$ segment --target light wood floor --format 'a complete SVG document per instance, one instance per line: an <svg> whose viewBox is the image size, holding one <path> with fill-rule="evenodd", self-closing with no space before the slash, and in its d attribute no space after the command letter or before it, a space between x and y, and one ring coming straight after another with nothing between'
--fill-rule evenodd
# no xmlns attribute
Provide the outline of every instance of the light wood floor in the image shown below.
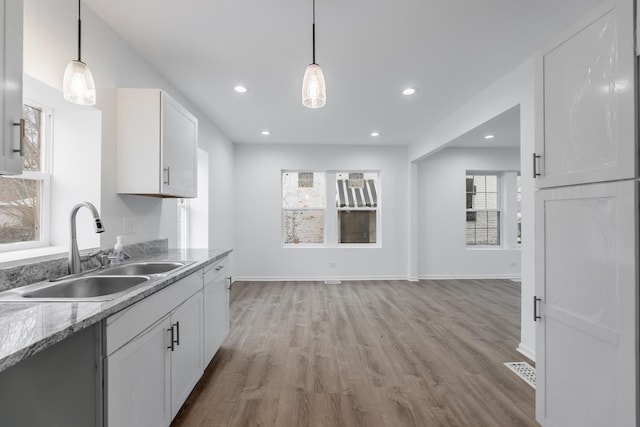
<svg viewBox="0 0 640 427"><path fill-rule="evenodd" d="M304 282L235 282L231 295L231 332L174 422L174 426L367 426L536 426L534 419L534 390L501 363L527 360L515 350L519 342L520 285L507 280L463 280L457 281L357 281L333 285Z"/></svg>

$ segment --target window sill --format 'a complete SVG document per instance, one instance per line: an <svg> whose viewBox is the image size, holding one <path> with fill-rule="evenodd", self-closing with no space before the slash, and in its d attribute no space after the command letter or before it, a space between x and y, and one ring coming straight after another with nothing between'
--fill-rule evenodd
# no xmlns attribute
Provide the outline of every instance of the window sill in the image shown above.
<svg viewBox="0 0 640 427"><path fill-rule="evenodd" d="M48 247L44 247L20 250L0 253L0 261L1 267L6 267L21 264L25 261L38 261L42 258L51 258L52 255L68 254L68 247L50 246ZM3 265L6 263L10 263L12 265ZM47 259L41 259L42 262Z"/></svg>
<svg viewBox="0 0 640 427"><path fill-rule="evenodd" d="M293 245L284 245L283 248L286 249L378 249L382 248L382 244L344 244L322 245L303 244Z"/></svg>
<svg viewBox="0 0 640 427"><path fill-rule="evenodd" d="M472 251L520 251L520 246L516 247L510 248L499 246L468 246L464 249Z"/></svg>

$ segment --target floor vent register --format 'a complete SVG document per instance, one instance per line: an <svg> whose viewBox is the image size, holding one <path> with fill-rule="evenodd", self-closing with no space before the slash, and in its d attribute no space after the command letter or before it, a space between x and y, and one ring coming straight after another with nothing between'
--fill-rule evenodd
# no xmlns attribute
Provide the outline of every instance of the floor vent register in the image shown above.
<svg viewBox="0 0 640 427"><path fill-rule="evenodd" d="M525 362L508 362L503 364L512 371L533 388L536 389L536 369L529 364Z"/></svg>

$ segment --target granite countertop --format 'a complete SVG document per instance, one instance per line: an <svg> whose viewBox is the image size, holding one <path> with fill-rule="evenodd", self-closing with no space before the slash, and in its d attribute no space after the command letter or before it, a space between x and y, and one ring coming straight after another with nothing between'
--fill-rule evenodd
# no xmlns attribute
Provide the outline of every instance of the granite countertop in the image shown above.
<svg viewBox="0 0 640 427"><path fill-rule="evenodd" d="M150 281L126 294L108 301L78 302L0 302L0 372L15 364L79 331L97 323L115 313L164 288L203 267L215 262L229 254L232 250L187 249L189 250L166 250L146 257L126 261L180 261L188 264L164 276L152 277Z"/></svg>

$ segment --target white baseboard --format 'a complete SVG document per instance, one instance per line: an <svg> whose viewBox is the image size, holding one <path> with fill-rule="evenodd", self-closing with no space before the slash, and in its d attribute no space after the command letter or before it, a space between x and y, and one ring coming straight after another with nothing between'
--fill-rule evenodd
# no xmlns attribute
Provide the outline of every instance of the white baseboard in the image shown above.
<svg viewBox="0 0 640 427"><path fill-rule="evenodd" d="M434 275L414 276L410 277L406 276L350 276L346 277L328 276L305 277L297 276L233 276L233 281L263 281L267 282L278 281L317 281L334 280L349 281L378 280L395 280L415 282L422 280L453 280L476 279L509 279L520 280L520 276L506 275L479 275Z"/></svg>
<svg viewBox="0 0 640 427"><path fill-rule="evenodd" d="M521 343L520 343L516 350L532 361L535 362L535 351L526 346Z"/></svg>
<svg viewBox="0 0 640 427"><path fill-rule="evenodd" d="M517 276L506 274L453 274L451 275L420 275L419 278L421 280L449 280L472 279L494 279L521 280L521 276Z"/></svg>
<svg viewBox="0 0 640 427"><path fill-rule="evenodd" d="M325 276L312 277L280 276L234 276L233 281L262 281L266 282L281 281L287 281L316 282L339 280L340 281L355 281L374 280L372 281L381 280L390 280L405 281L409 280L406 276L402 277L396 276L353 276L347 277Z"/></svg>

